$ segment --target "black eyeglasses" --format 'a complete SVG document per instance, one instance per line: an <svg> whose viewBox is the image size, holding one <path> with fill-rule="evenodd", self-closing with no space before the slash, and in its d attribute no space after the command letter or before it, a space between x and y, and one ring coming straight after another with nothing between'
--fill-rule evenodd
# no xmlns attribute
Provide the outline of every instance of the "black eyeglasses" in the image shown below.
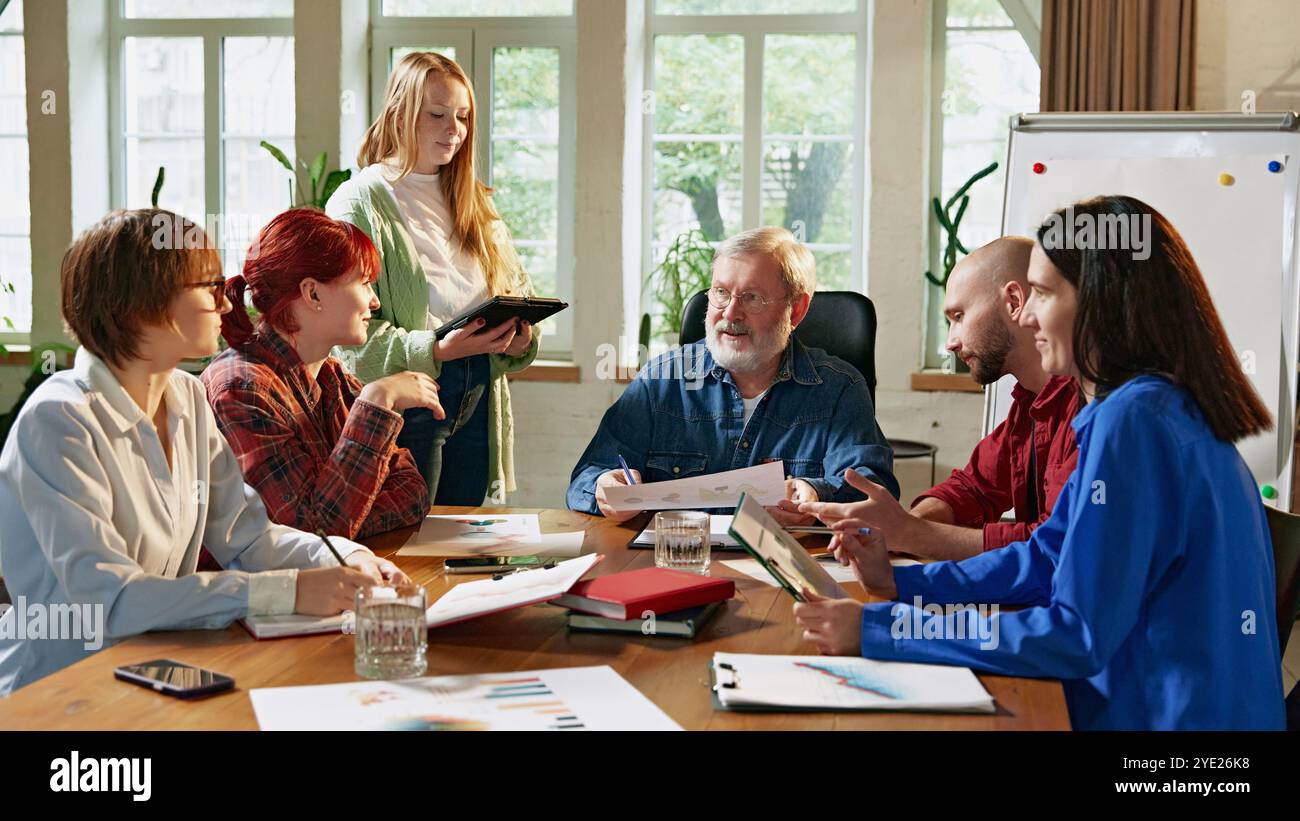
<svg viewBox="0 0 1300 821"><path fill-rule="evenodd" d="M224 290L226 283L225 278L221 279L191 283L187 284L186 288L207 288L212 295L217 308L221 306L224 295Z"/></svg>

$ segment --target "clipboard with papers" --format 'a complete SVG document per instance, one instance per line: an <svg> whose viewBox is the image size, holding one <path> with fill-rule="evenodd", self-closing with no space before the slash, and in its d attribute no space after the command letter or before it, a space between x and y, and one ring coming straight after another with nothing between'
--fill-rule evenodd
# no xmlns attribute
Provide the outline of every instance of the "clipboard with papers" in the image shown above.
<svg viewBox="0 0 1300 821"><path fill-rule="evenodd" d="M742 654L718 652L714 655L709 668L712 703L716 710L746 712L895 711L919 711L965 713L995 713L995 701L970 668L900 662L888 662L857 657Z"/></svg>
<svg viewBox="0 0 1300 821"><path fill-rule="evenodd" d="M797 601L807 601L807 590L825 598L834 599L847 598L848 594L793 536L786 532L758 501L743 493L736 507L728 533L738 543Z"/></svg>

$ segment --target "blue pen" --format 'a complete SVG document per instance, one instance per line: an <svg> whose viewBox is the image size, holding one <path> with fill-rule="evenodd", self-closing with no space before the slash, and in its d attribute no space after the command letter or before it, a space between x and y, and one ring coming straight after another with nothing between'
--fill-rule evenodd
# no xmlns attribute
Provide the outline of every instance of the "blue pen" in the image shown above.
<svg viewBox="0 0 1300 821"><path fill-rule="evenodd" d="M632 476L628 465L623 456L619 453L618 459L625 476L628 485L633 485L637 484Z"/></svg>

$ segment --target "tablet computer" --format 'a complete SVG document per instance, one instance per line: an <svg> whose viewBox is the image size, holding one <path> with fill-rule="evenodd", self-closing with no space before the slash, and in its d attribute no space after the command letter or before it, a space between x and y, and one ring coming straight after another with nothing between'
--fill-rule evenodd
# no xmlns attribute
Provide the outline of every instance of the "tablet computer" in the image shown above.
<svg viewBox="0 0 1300 821"><path fill-rule="evenodd" d="M435 337L440 340L450 333L480 318L485 320L484 329L493 328L511 319L522 319L534 325L570 306L561 300L549 298L506 296L496 296L470 309L435 330Z"/></svg>
<svg viewBox="0 0 1300 821"><path fill-rule="evenodd" d="M747 494L742 494L733 517L728 533L770 573L787 592L798 601L807 601L806 590L825 598L834 599L848 598L848 594L806 550L770 516L758 502Z"/></svg>

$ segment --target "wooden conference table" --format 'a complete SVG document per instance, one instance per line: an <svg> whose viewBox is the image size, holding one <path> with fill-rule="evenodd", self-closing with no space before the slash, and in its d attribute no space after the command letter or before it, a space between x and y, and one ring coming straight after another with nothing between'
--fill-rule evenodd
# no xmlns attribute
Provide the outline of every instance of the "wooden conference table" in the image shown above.
<svg viewBox="0 0 1300 821"><path fill-rule="evenodd" d="M716 563L742 554L714 552L711 574L736 578L737 594L692 640L567 631L564 609L545 604L492 615L430 631L427 675L469 674L608 664L686 729L766 730L965 729L1070 729L1060 682L979 674L996 701L997 713L984 715L912 713L739 713L715 711L711 704L708 667L714 651L781 654L813 654L793 620L791 602L786 593ZM237 624L223 630L148 633L122 642L0 699L0 729L258 729L248 692L255 688L353 681L353 636L338 634L256 642ZM450 507L433 509L432 513L493 512L539 513L543 532L585 530L584 552L598 551L607 555L591 572L596 576L653 565L653 551L627 548L647 516L637 517L623 526L572 511ZM165 657L234 676L236 690L191 703L163 696L113 678L114 667ZM452 584L484 576L445 576L441 559L393 556L415 531L413 527L364 540L377 554L391 558L435 599ZM850 583L847 589L865 600L860 586Z"/></svg>

